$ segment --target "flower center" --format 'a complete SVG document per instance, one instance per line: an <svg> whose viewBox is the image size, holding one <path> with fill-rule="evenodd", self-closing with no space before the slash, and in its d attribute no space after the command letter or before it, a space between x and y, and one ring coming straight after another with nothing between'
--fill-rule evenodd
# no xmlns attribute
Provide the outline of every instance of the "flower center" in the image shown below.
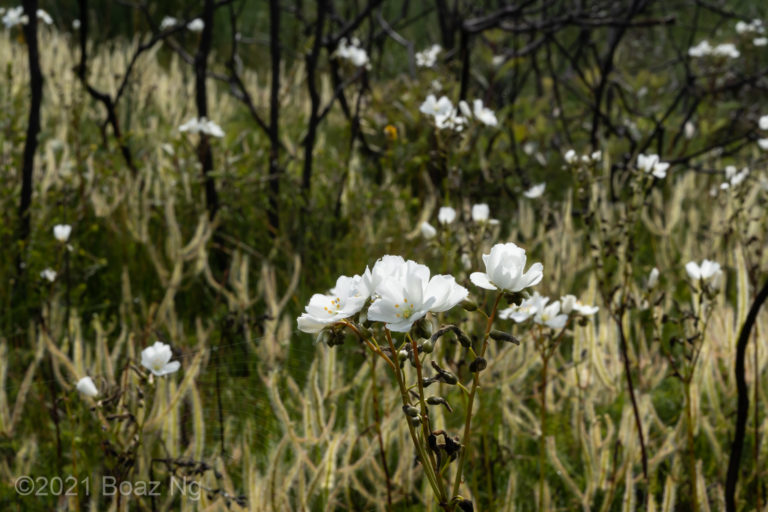
<svg viewBox="0 0 768 512"><path fill-rule="evenodd" d="M396 318L402 318L407 319L411 317L414 312L414 305L408 302L407 298L404 298L402 308L400 304L395 304L394 307L398 309L401 313L396 313Z"/></svg>
<svg viewBox="0 0 768 512"><path fill-rule="evenodd" d="M341 298L337 297L333 299L332 298L330 307L326 306L325 305L323 309L331 316L333 315L341 309L341 304L340 299Z"/></svg>

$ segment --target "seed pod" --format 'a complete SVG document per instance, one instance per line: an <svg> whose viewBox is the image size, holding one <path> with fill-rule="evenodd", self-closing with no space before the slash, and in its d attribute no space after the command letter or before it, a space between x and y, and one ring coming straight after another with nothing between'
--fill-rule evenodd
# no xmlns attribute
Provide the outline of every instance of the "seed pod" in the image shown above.
<svg viewBox="0 0 768 512"><path fill-rule="evenodd" d="M409 355L407 351L405 350L400 350L398 353L398 359L401 361L403 361L408 358Z"/></svg>
<svg viewBox="0 0 768 512"><path fill-rule="evenodd" d="M438 376L435 377L435 380L439 380L447 384L451 385L455 385L458 381L457 377L452 373L441 368L435 361L431 361L432 367L438 372Z"/></svg>
<svg viewBox="0 0 768 512"><path fill-rule="evenodd" d="M509 333L503 331L497 330L492 330L490 333L490 337L495 340L498 341L508 342L512 343L516 345L520 345L520 341L516 337Z"/></svg>
<svg viewBox="0 0 768 512"><path fill-rule="evenodd" d="M420 352L422 352L426 354L432 353L434 349L434 345L432 341L428 340L425 340L421 345L419 348Z"/></svg>
<svg viewBox="0 0 768 512"><path fill-rule="evenodd" d="M454 412L453 411L450 405L444 398L437 396L434 396L427 398L426 402L430 405L444 405L447 409L450 412Z"/></svg>
<svg viewBox="0 0 768 512"><path fill-rule="evenodd" d="M468 338L464 332L457 328L454 331L454 332L460 344L465 348L470 348L471 344L471 340Z"/></svg>
<svg viewBox="0 0 768 512"><path fill-rule="evenodd" d="M420 337L425 338L429 338L433 334L433 330L432 323L423 318L415 323L415 333Z"/></svg>
<svg viewBox="0 0 768 512"><path fill-rule="evenodd" d="M457 502L458 508L463 512L474 512L474 509L472 501L464 498L460 498Z"/></svg>
<svg viewBox="0 0 768 512"><path fill-rule="evenodd" d="M469 370L473 373L477 373L483 370L487 367L487 361L481 357L477 357L469 366Z"/></svg>
<svg viewBox="0 0 768 512"><path fill-rule="evenodd" d="M403 410L406 415L412 417L418 417L420 412L419 409L413 406L409 405L403 405Z"/></svg>

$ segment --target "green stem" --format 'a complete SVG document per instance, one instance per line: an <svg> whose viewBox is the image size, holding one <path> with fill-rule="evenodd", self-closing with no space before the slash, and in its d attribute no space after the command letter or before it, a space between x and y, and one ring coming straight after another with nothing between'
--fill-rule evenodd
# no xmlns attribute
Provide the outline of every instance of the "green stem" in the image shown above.
<svg viewBox="0 0 768 512"><path fill-rule="evenodd" d="M474 374L473 381L468 400L464 430L462 440L462 446L453 487L453 496L458 496L462 473L467 456L470 449L471 423L473 405L477 389L479 385L479 372ZM503 293L500 291L497 295L490 315L489 315L482 346L479 357L483 357L487 348L489 335L499 302Z"/></svg>
<svg viewBox="0 0 768 512"><path fill-rule="evenodd" d="M548 362L549 359L548 354L542 353L542 357L543 363L541 371L540 412L541 429L539 457L539 505L538 509L540 512L544 511L544 498L545 480L546 458L546 427L547 417L546 394Z"/></svg>
<svg viewBox="0 0 768 512"><path fill-rule="evenodd" d="M691 490L692 508L692 512L699 512L699 507L697 487L696 466L693 425L693 419L690 388L690 378L684 382L686 404L685 405L686 423L688 454L688 461Z"/></svg>

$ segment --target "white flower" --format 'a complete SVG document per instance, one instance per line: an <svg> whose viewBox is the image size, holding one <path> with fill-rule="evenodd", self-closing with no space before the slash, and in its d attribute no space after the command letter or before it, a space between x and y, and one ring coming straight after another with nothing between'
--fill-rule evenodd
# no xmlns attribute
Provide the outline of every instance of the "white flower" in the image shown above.
<svg viewBox="0 0 768 512"><path fill-rule="evenodd" d="M333 56L347 60L357 67L364 67L368 68L370 66L369 59L366 50L360 47L360 41L356 38L353 37L350 44L346 38L342 38L339 42L339 44Z"/></svg>
<svg viewBox="0 0 768 512"><path fill-rule="evenodd" d="M541 197L546 187L546 183L540 183L531 187L531 188L524 192L524 196L531 199Z"/></svg>
<svg viewBox="0 0 768 512"><path fill-rule="evenodd" d="M326 327L351 317L360 311L370 296L370 272L366 272L365 277L357 275L353 277L341 276L337 279L336 286L327 295L321 294L314 294L302 315L297 319L298 329L307 333L316 333Z"/></svg>
<svg viewBox="0 0 768 512"><path fill-rule="evenodd" d="M421 105L419 109L421 113L435 117L449 115L453 110L453 105L447 96L441 96L439 100L436 99L435 95L429 94L425 100Z"/></svg>
<svg viewBox="0 0 768 512"><path fill-rule="evenodd" d="M568 314L560 314L560 301L554 301L554 302L538 310L534 316L533 321L538 324L549 327L556 330L561 329L566 325L568 318Z"/></svg>
<svg viewBox="0 0 768 512"><path fill-rule="evenodd" d="M752 42L754 46L759 47L763 47L767 45L768 45L768 38L764 37L758 37L760 38L755 38Z"/></svg>
<svg viewBox="0 0 768 512"><path fill-rule="evenodd" d="M506 56L504 55L494 55L492 58L492 64L494 67L498 67L502 65L506 60Z"/></svg>
<svg viewBox="0 0 768 512"><path fill-rule="evenodd" d="M71 229L72 229L70 225L63 224L59 224L54 226L53 230L54 236L58 241L64 243L68 240L71 233Z"/></svg>
<svg viewBox="0 0 768 512"><path fill-rule="evenodd" d="M472 266L472 262L470 256L466 253L462 253L460 259L462 265L465 270L470 270Z"/></svg>
<svg viewBox="0 0 768 512"><path fill-rule="evenodd" d="M646 282L646 289L652 289L658 284L659 272L658 268L654 267L650 272Z"/></svg>
<svg viewBox="0 0 768 512"><path fill-rule="evenodd" d="M468 103L464 100L460 100L459 103L459 109L463 116L467 118L471 118L472 116L472 112L470 108Z"/></svg>
<svg viewBox="0 0 768 512"><path fill-rule="evenodd" d="M655 154L648 155L638 154L637 165L638 169L651 174L658 179L662 179L666 177L667 170L671 164L665 162L661 162L659 156Z"/></svg>
<svg viewBox="0 0 768 512"><path fill-rule="evenodd" d="M762 138L764 139L759 139L757 142L760 148L764 150L768 150L768 138Z"/></svg>
<svg viewBox="0 0 768 512"><path fill-rule="evenodd" d="M442 50L441 45L435 44L430 47L415 54L416 65L420 67L432 67L435 65L438 55Z"/></svg>
<svg viewBox="0 0 768 512"><path fill-rule="evenodd" d="M160 24L160 30L165 30L175 26L178 24L178 20L176 18L169 16L165 16L162 20Z"/></svg>
<svg viewBox="0 0 768 512"><path fill-rule="evenodd" d="M541 296L538 291L535 291L532 296L522 301L520 305L513 306L499 311L499 318L504 319L511 319L517 323L521 323L527 320L543 309L550 298Z"/></svg>
<svg viewBox="0 0 768 512"><path fill-rule="evenodd" d="M72 22L72 28L75 30L79 30L81 26L81 21L78 19L74 19Z"/></svg>
<svg viewBox="0 0 768 512"><path fill-rule="evenodd" d="M45 268L40 274L41 278L45 279L51 282L55 281L57 274L54 270L50 268Z"/></svg>
<svg viewBox="0 0 768 512"><path fill-rule="evenodd" d="M443 87L441 82L439 80L435 79L430 84L431 89L437 92L441 91Z"/></svg>
<svg viewBox="0 0 768 512"><path fill-rule="evenodd" d="M84 395L92 398L98 396L98 390L95 385L91 377L87 376L82 378L77 382L76 387L77 391L78 391Z"/></svg>
<svg viewBox="0 0 768 512"><path fill-rule="evenodd" d="M445 225L453 223L457 215L455 209L449 206L444 206L439 209L438 216L438 223Z"/></svg>
<svg viewBox="0 0 768 512"><path fill-rule="evenodd" d="M17 25L27 24L30 18L24 13L24 9L21 5L17 7L9 8L3 17L2 21L6 28L11 28Z"/></svg>
<svg viewBox="0 0 768 512"><path fill-rule="evenodd" d="M180 132L200 133L204 133L208 135L220 138L224 136L224 132L218 124L209 120L205 117L199 118L192 118L178 128Z"/></svg>
<svg viewBox="0 0 768 512"><path fill-rule="evenodd" d="M37 14L37 18L44 22L45 24L49 25L53 24L53 20L49 14L45 11L42 9L37 9L36 14Z"/></svg>
<svg viewBox="0 0 768 512"><path fill-rule="evenodd" d="M768 115L763 115L765 116L761 116L758 123L761 130L768 130Z"/></svg>
<svg viewBox="0 0 768 512"><path fill-rule="evenodd" d="M525 250L510 242L505 244L497 244L491 249L490 254L483 254L483 259L487 272L475 272L470 275L470 279L476 286L491 290L500 289L508 291L517 292L539 283L543 276L543 267L541 263L535 263L525 272L526 257Z"/></svg>
<svg viewBox="0 0 768 512"><path fill-rule="evenodd" d="M600 308L596 306L588 306L581 303L575 295L568 294L560 299L562 312L567 315L574 311L583 316L590 316L595 314Z"/></svg>
<svg viewBox="0 0 768 512"><path fill-rule="evenodd" d="M427 222L423 222L420 227L422 236L427 239L430 239L435 237L437 233L436 229L431 225Z"/></svg>
<svg viewBox="0 0 768 512"><path fill-rule="evenodd" d="M144 349L141 354L141 364L155 375L160 376L166 375L178 371L180 367L180 362L176 361L170 361L172 354L170 346L160 341L156 341L153 345Z"/></svg>
<svg viewBox="0 0 768 512"><path fill-rule="evenodd" d="M765 30L761 19L754 19L750 22L738 21L735 27L737 34L763 34Z"/></svg>
<svg viewBox="0 0 768 512"><path fill-rule="evenodd" d="M575 151L576 150L570 149L564 154L564 158L567 164L574 164L579 161L578 160L578 156Z"/></svg>
<svg viewBox="0 0 768 512"><path fill-rule="evenodd" d="M471 214L473 221L478 222L484 222L488 221L490 213L489 206L485 203L474 204L472 208Z"/></svg>
<svg viewBox="0 0 768 512"><path fill-rule="evenodd" d="M602 152L599 150L598 150L591 153L590 158L593 162L597 162L601 160L602 156Z"/></svg>
<svg viewBox="0 0 768 512"><path fill-rule="evenodd" d="M704 259L700 265L693 261L687 263L685 267L687 273L690 278L695 281L701 281L715 289L719 289L723 275L720 264L710 260Z"/></svg>
<svg viewBox="0 0 768 512"><path fill-rule="evenodd" d="M707 40L703 40L697 45L688 49L688 56L695 58L699 58L707 56L711 54L713 49Z"/></svg>
<svg viewBox="0 0 768 512"><path fill-rule="evenodd" d="M389 276L381 281L376 288L377 297L368 310L368 320L385 322L388 329L397 332L408 332L416 321L422 318L429 312L437 313L449 310L464 300L468 294L468 290L457 284L451 275L437 275L430 277L430 271L428 267L410 260L392 276Z"/></svg>
<svg viewBox="0 0 768 512"><path fill-rule="evenodd" d="M195 18L188 23L186 27L189 30L193 32L201 32L204 30L205 24L203 20L199 18Z"/></svg>
<svg viewBox="0 0 768 512"><path fill-rule="evenodd" d="M490 109L483 106L483 101L480 99L475 99L473 103L473 111L475 118L484 124L488 126L497 126L498 122L495 113Z"/></svg>
<svg viewBox="0 0 768 512"><path fill-rule="evenodd" d="M720 57L736 58L740 57L740 53L736 47L733 43L725 43L717 45L712 51L712 55Z"/></svg>
<svg viewBox="0 0 768 512"><path fill-rule="evenodd" d="M695 134L695 126L691 121L687 121L684 126L684 133L685 136L688 140L692 139Z"/></svg>

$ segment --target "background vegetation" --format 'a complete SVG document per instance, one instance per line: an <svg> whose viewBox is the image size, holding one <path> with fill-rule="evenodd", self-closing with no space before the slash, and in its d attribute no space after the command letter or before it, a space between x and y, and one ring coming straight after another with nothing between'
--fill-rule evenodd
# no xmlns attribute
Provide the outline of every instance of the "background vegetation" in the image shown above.
<svg viewBox="0 0 768 512"><path fill-rule="evenodd" d="M496 326L520 337L521 345L491 345L465 483L476 510L534 510L542 471L546 510L687 510L725 509L727 469L737 418L736 346L740 330L765 277L766 199L768 184L759 118L765 114L768 51L734 26L767 16L762 3L707 1L471 2L343 1L39 2L55 23L0 28L0 440L0 502L4 510L436 510L417 469L392 378L356 341L329 348L296 331L296 319L313 293L331 288L339 274L357 274L384 254L399 254L456 276L483 308L486 296L466 279L495 241L514 241L545 266L540 292L556 297L570 292L602 308L593 321L569 329L541 386L541 362L527 331L501 321ZM750 410L734 505L743 511L766 508L768 356L764 315L759 315L745 356ZM497 113L498 128L472 123L461 134L439 129L418 109L429 93L453 100L480 98ZM692 290L683 265L706 258L720 262L727 274L705 327L690 320ZM19 497L13 485L21 475L90 477L91 493ZM182 371L150 382L139 365L140 351L158 339L171 344ZM93 488L105 475L129 482L160 480L162 496L105 496ZM333 57L340 40L358 36L370 59L370 70ZM461 213L457 223L426 240L419 226L447 204ZM671 165L666 179L649 180L635 165L640 153L657 153ZM181 133L178 126L203 114L223 127L222 139ZM28 136L34 99L32 39L39 41L40 134ZM736 44L740 57L690 57L688 49L702 41ZM206 490L198 501L170 492L170 476L195 478ZM563 160L568 149L603 152L599 165L578 170ZM440 355L463 382L469 379L459 345L451 340ZM204 32L158 28L165 15L209 21ZM443 49L434 68L416 67L413 54L437 42ZM73 386L84 375L93 376L101 394L94 401L78 395ZM751 169L743 185L721 189L729 165ZM469 212L474 203L488 203L496 226L474 223ZM678 373L696 342L702 347L688 383ZM448 413L436 412L436 421L456 435L462 426ZM652 267L661 270L660 287L651 293L643 286ZM55 224L72 225L68 246L52 237ZM689 387L693 451L688 449L685 388ZM539 181L548 184L544 196L531 200L522 194ZM543 430L539 406L545 395L550 415ZM464 407L461 393L445 390L456 409ZM39 276L46 267L58 272L54 283ZM483 329L458 315L468 332ZM541 439L546 445L546 462L538 459ZM696 500L689 469L695 465ZM644 458L636 425L642 425Z"/></svg>

